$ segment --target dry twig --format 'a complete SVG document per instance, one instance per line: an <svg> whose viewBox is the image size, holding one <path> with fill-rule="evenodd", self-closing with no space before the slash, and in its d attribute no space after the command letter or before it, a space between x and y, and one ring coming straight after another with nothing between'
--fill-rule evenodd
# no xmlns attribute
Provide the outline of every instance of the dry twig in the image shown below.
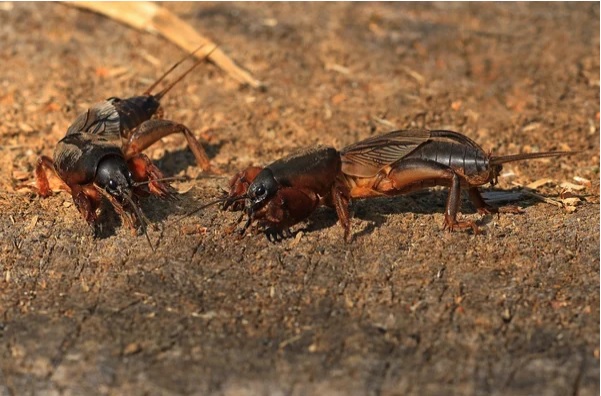
<svg viewBox="0 0 601 396"><path fill-rule="evenodd" d="M159 34L188 52L192 52L201 45L207 49L198 52L195 56L201 59L217 45L212 41L201 35L192 27L177 16L156 3L146 2L97 2L76 1L72 2L65 2L66 5L73 6L93 11L137 29ZM233 62L221 49L217 48L207 57L213 62L240 83L247 84L255 88L260 88L263 84L248 72L242 69Z"/></svg>

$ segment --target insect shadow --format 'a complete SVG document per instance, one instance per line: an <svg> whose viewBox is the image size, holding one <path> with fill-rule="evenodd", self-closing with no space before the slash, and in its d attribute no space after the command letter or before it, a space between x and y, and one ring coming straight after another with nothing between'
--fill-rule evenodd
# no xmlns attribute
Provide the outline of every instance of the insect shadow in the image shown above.
<svg viewBox="0 0 601 396"><path fill-rule="evenodd" d="M149 226L151 230L160 229L160 225L170 214L177 210L178 204L180 197L170 200L161 199L153 196L149 196L140 201L139 204L143 211L146 218L150 221ZM117 230L123 226L123 220L119 214L115 212L109 202L103 200L100 207L101 214L103 217L103 222L97 225L98 229L95 234L95 238L103 239L108 238L117 234Z"/></svg>
<svg viewBox="0 0 601 396"><path fill-rule="evenodd" d="M196 160L192 152L184 146L182 148L171 151L166 151L164 155L159 159L155 161L160 169L164 170L165 175L170 176L176 175L190 167L196 165ZM209 159L213 159L221 149L224 143L220 142L215 144L209 144L203 141L203 145Z"/></svg>
<svg viewBox="0 0 601 396"><path fill-rule="evenodd" d="M353 217L371 222L361 230L355 233L354 238L372 234L378 228L386 224L387 216L407 213L422 214L432 214L443 213L448 193L446 189L427 191L420 191L401 196L376 198L369 200L355 200L352 204ZM321 208L316 211L303 231L310 232L317 231L335 226L339 222L335 211L329 208ZM524 208L536 205L537 201L524 195L505 201L500 201L501 207L505 205L515 205ZM467 193L462 192L461 213L471 215L478 213L467 197ZM476 222L480 225L485 225L493 221L497 214L488 214L480 217ZM494 188L488 188L484 192L497 192L502 193L515 192L519 194L519 191Z"/></svg>

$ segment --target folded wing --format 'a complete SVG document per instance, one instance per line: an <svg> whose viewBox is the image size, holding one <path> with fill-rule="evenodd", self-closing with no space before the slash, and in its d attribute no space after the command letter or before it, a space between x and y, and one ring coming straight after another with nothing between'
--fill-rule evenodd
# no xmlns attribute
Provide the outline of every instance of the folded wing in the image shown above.
<svg viewBox="0 0 601 396"><path fill-rule="evenodd" d="M403 130L395 131L379 136L372 137L351 145L341 150L342 166L343 173L357 177L371 177L377 174L382 168L395 162L403 158L432 137L431 130L416 129L414 130Z"/></svg>
<svg viewBox="0 0 601 396"><path fill-rule="evenodd" d="M93 135L101 136L106 139L120 139L120 119L119 114L112 103L109 101L104 101L93 105L88 111L79 115L74 121L68 129L67 135L81 133L85 133Z"/></svg>

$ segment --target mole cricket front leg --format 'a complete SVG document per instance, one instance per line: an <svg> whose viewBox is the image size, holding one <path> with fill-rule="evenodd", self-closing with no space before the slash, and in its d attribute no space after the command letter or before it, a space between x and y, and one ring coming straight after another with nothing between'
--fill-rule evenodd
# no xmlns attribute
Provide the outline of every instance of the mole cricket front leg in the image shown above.
<svg viewBox="0 0 601 396"><path fill-rule="evenodd" d="M83 186L76 184L70 186L71 194L76 207L81 214L94 231L95 236L98 231L96 225L98 217L96 213L101 201L101 197L92 184Z"/></svg>
<svg viewBox="0 0 601 396"><path fill-rule="evenodd" d="M266 236L271 240L270 236L274 236L278 235L284 237L289 234L288 228L309 217L319 204L320 199L317 194L309 190L289 187L280 189L277 193L264 208L257 213L255 217L260 223L266 227Z"/></svg>
<svg viewBox="0 0 601 396"><path fill-rule="evenodd" d="M230 191L223 207L224 210L231 206L233 211L238 211L244 209L244 200L231 201L234 199L246 195L248 188L252 183L256 177L263 169L262 167L251 166L239 172L232 177L229 182Z"/></svg>
<svg viewBox="0 0 601 396"><path fill-rule="evenodd" d="M163 174L157 166L153 164L151 160L144 154L141 153L128 159L127 163L128 167L132 174L134 181L141 182L149 181L148 188L151 194L164 198L174 199L177 195L177 191L168 184L157 180L165 178Z"/></svg>

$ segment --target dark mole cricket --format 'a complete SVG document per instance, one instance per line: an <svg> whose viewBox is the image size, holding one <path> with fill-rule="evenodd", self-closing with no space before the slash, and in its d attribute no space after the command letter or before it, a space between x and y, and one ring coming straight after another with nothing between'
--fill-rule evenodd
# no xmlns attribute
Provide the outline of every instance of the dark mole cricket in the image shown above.
<svg viewBox="0 0 601 396"><path fill-rule="evenodd" d="M444 216L444 227L450 230L472 229L476 234L480 230L473 221L457 221L457 215L460 204L461 189L467 190L471 200L480 214L498 213L499 209L486 204L477 187L488 183L495 185L503 163L572 154L559 151L497 156L489 155L476 143L460 133L444 130L426 130L416 129L395 131L358 142L339 151L330 147L319 147L294 154L276 161L264 167L250 167L236 174L229 183L230 189L228 196L215 202L224 202L224 209L244 210L248 217L242 233L255 221L264 229L269 240L276 240L290 235L289 227L307 218L320 205L332 207L336 210L340 223L344 229L346 241L351 237L350 226L349 204L351 199L356 199L398 195L435 186L447 186L449 190ZM504 207L506 212L517 211L516 207Z"/></svg>
<svg viewBox="0 0 601 396"><path fill-rule="evenodd" d="M48 171L62 181L60 189L70 193L77 208L87 222L97 231L97 211L103 196L108 199L117 212L133 227L136 218L140 223L145 233L147 221L137 203L139 197L151 194L163 198L173 198L174 191L165 181L162 173L142 151L162 138L173 133L183 133L198 164L204 171L210 169L210 163L204 149L185 125L173 121L161 119L163 113L159 103L163 96L214 51L214 47L173 82L156 94L151 94L152 90L181 63L197 52L199 48L176 63L141 95L123 99L113 97L95 104L84 113L79 115L68 129L65 137L57 143L53 159L43 155L38 161L35 172L37 188L41 197L48 197L51 193L48 180Z"/></svg>

